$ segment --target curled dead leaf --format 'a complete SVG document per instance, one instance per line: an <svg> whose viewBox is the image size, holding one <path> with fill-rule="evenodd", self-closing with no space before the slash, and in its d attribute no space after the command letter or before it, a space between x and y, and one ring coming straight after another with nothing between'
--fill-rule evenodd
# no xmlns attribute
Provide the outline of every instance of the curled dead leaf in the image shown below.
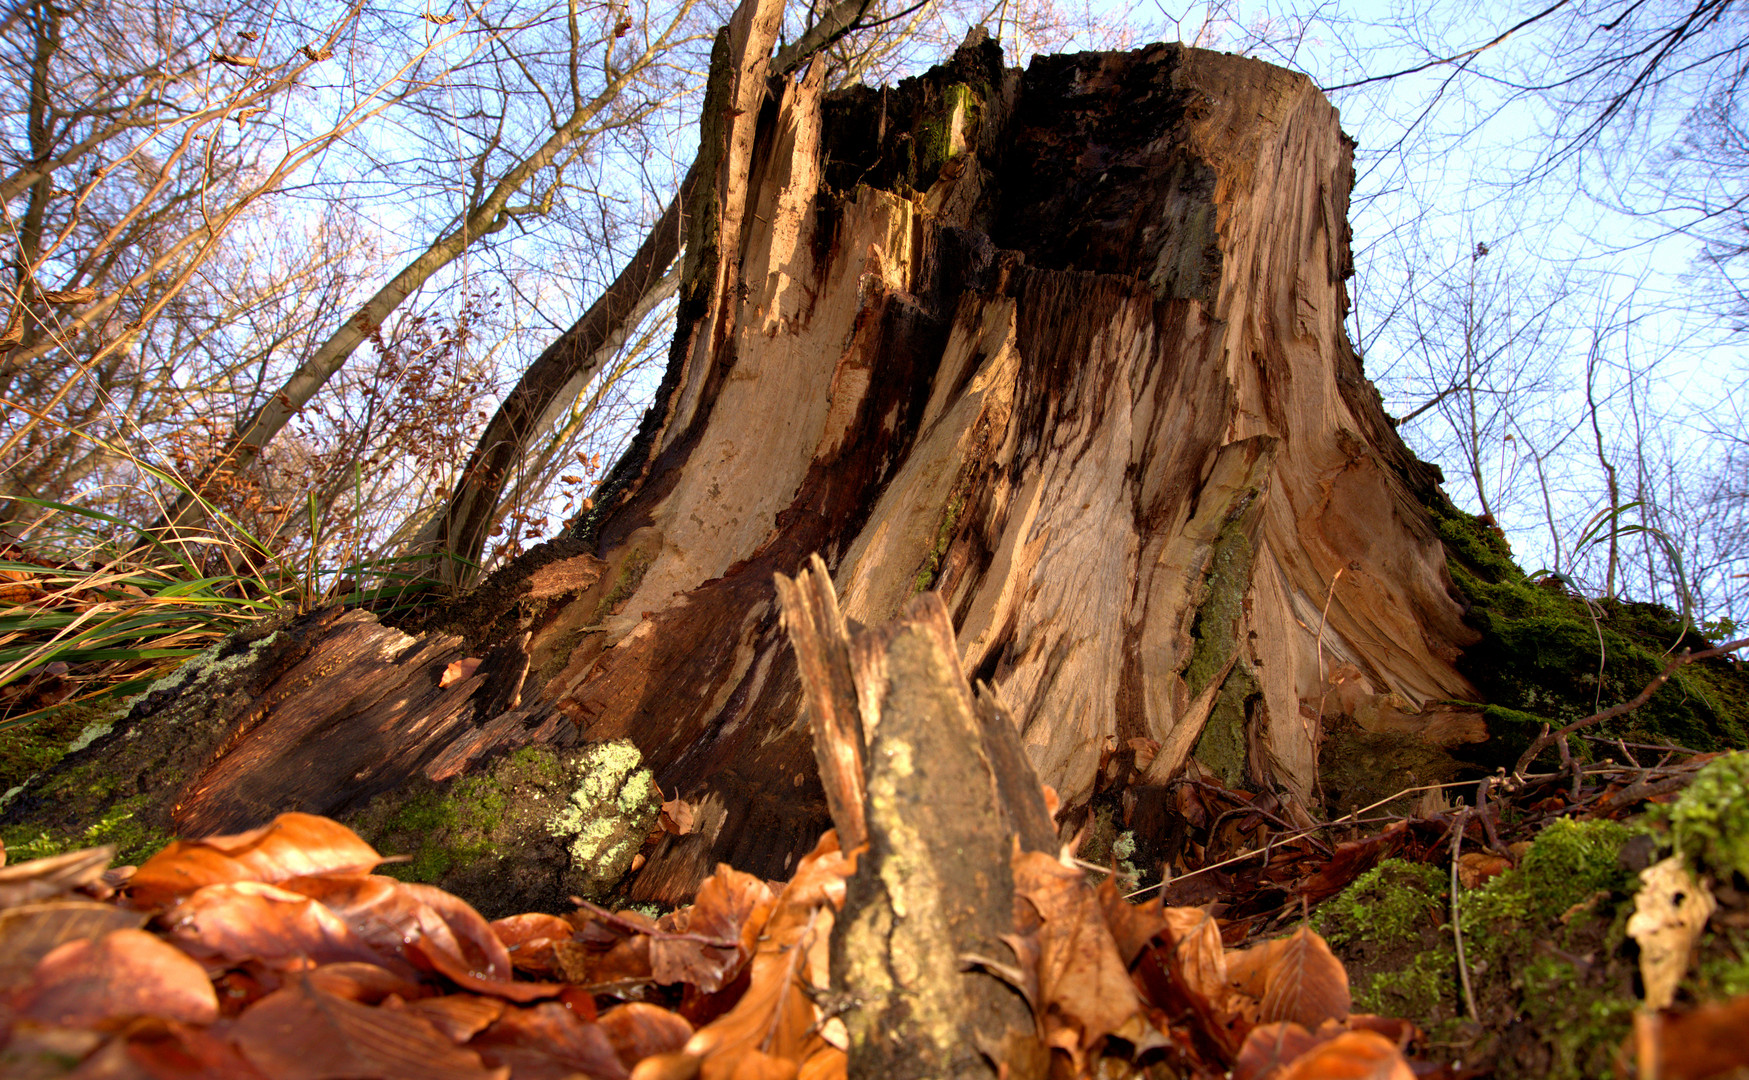
<svg viewBox="0 0 1749 1080"><path fill-rule="evenodd" d="M482 662L482 658L471 657L451 662L446 666L439 680L439 688L446 688L473 676Z"/></svg>
<svg viewBox="0 0 1749 1080"><path fill-rule="evenodd" d="M1708 887L1693 877L1681 856L1674 855L1643 870L1639 875L1643 884L1636 897L1635 910L1625 927L1640 948L1639 965L1648 1009L1668 1008L1689 966L1693 949L1717 905Z"/></svg>
<svg viewBox="0 0 1749 1080"><path fill-rule="evenodd" d="M406 1010L369 1007L325 992L302 978L293 984L261 999L244 1012L232 1028L232 1038L243 1055L258 1069L277 1080L324 1080L329 1077L368 1076L392 1080L508 1080L508 1068L489 1069L475 1050L458 1046L425 1017Z"/></svg>
<svg viewBox="0 0 1749 1080"><path fill-rule="evenodd" d="M72 940L50 951L37 965L30 986L22 992L18 1015L36 1021L64 1026L95 1026L111 1019L146 1016L208 1024L218 1017L218 1000L205 970L181 950L140 929L120 929L93 940Z"/></svg>
<svg viewBox="0 0 1749 1080"><path fill-rule="evenodd" d="M99 883L116 850L112 845L106 845L0 867L0 909L47 899Z"/></svg>
<svg viewBox="0 0 1749 1080"><path fill-rule="evenodd" d="M1372 1031L1346 1031L1306 1052L1280 1074L1280 1080L1415 1080L1415 1074L1396 1046L1389 1040Z"/></svg>
<svg viewBox="0 0 1749 1080"><path fill-rule="evenodd" d="M302 813L281 814L271 824L248 832L193 841L174 841L138 869L127 886L131 902L138 907L164 906L206 885L245 880L278 883L294 877L370 869L382 861L380 855L349 828L329 819Z"/></svg>
<svg viewBox="0 0 1749 1080"><path fill-rule="evenodd" d="M1464 888L1472 889L1477 888L1492 878L1512 867L1511 860L1488 852L1464 852L1458 859L1458 873L1459 879Z"/></svg>

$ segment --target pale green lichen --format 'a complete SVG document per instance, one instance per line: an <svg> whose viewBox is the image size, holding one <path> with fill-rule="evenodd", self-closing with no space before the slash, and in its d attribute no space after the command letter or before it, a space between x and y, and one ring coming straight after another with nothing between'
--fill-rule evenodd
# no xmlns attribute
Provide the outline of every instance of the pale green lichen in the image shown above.
<svg viewBox="0 0 1749 1080"><path fill-rule="evenodd" d="M642 755L630 741L618 740L588 748L576 761L578 781L563 807L547 821L547 829L552 836L569 838L570 876L585 896L602 896L623 877L660 814L662 798L651 771L641 767Z"/></svg>

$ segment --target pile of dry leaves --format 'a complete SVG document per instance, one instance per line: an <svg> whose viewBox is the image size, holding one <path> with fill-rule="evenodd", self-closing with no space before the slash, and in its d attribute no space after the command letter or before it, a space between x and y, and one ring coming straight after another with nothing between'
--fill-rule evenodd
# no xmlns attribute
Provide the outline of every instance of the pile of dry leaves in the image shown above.
<svg viewBox="0 0 1749 1080"><path fill-rule="evenodd" d="M723 866L702 886L693 905L656 919L584 905L565 917L530 913L489 923L464 902L437 889L370 873L382 858L350 830L328 819L290 813L251 833L173 844L133 872L105 870L110 852L96 849L0 868L0 1071L10 1077L463 1078L813 1078L845 1075L844 1029L827 978L831 928L856 862L829 833L780 888ZM1247 1077L1412 1076L1403 1054L1417 1033L1410 1023L1351 1015L1346 973L1310 929L1241 951L1224 949L1217 923L1200 910L1128 905L1113 888L1091 889L1081 871L1038 853L1019 853L1014 868L1020 908L1008 956L966 958L1009 981L1032 1003L1038 1031L1009 1035L1038 1047L1038 1076L1137 1061L1169 1062L1172 1074Z"/></svg>
<svg viewBox="0 0 1749 1080"><path fill-rule="evenodd" d="M348 828L325 818L289 813L251 833L173 844L137 869L106 870L110 852L100 848L0 868L0 1072L9 1077L459 1080L588 1077L598 1080L813 1080L846 1075L845 1029L834 1013L857 1006L828 987L831 928L858 860L828 832L786 885L774 886L723 865L703 884L693 905L657 919L580 904L570 915L526 914L491 922L445 891L370 873L383 859ZM1031 1004L1037 1030L1007 1034L1006 1075L1231 1077L1242 1080L1460 1075L1447 1064L1411 1064L1420 1034L1411 1022L1352 1014L1345 968L1309 926L1242 950L1224 947L1219 923L1202 909L1128 904L1110 883L1092 889L1083 871L1038 852L1015 852L1016 922L1004 956L964 956L964 963L1009 981Z"/></svg>

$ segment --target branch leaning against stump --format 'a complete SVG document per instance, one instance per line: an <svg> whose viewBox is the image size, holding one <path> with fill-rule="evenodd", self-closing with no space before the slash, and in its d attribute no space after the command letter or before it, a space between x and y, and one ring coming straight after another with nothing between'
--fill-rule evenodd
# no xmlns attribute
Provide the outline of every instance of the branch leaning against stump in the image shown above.
<svg viewBox="0 0 1749 1080"><path fill-rule="evenodd" d="M1568 735L1632 711L1644 705L1680 668L1694 662L1721 657L1749 647L1749 637L1698 652L1684 651L1668 663L1665 668L1632 699L1573 722L1557 730L1551 730L1547 724L1541 733L1515 764L1514 773L1522 775L1540 753L1552 745L1561 744Z"/></svg>
<svg viewBox="0 0 1749 1080"><path fill-rule="evenodd" d="M702 152L687 172L679 188L626 267L571 327L549 345L520 377L482 433L447 506L422 528L413 550L444 558L437 572L447 581L456 582L466 564L478 562L505 488L530 443L567 399L583 389L649 311L674 291L675 281L667 274L680 254L703 174L716 165L714 155ZM821 15L795 42L778 50L768 69L775 80L789 77L820 52L859 27L872 0L843 0Z"/></svg>

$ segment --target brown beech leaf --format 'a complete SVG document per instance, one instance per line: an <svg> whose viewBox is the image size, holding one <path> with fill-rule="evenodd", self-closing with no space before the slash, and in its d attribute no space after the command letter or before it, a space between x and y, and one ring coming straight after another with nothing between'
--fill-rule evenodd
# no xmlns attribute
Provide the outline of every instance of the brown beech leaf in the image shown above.
<svg viewBox="0 0 1749 1080"><path fill-rule="evenodd" d="M439 688L445 688L472 677L482 663L482 658L470 657L448 663L439 679Z"/></svg>
<svg viewBox="0 0 1749 1080"><path fill-rule="evenodd" d="M561 1079L581 1072L593 1080L623 1080L629 1075L601 1026L581 1019L563 1005L549 1002L518 1009L507 1009L499 1020L469 1043L487 1063L509 1067L517 1077Z"/></svg>
<svg viewBox="0 0 1749 1080"><path fill-rule="evenodd" d="M499 919L491 923L492 931L506 947L515 971L545 979L562 979L567 971L555 953L560 943L570 944L574 936L573 926L562 917L541 913L532 913Z"/></svg>
<svg viewBox="0 0 1749 1080"><path fill-rule="evenodd" d="M383 1080L507 1080L509 1069L488 1069L474 1050L458 1046L426 1019L405 1010L371 1007L329 994L300 979L260 1000L245 1011L232 1028L232 1038L247 1060L273 1080L328 1080L345 1077L371 1077Z"/></svg>
<svg viewBox="0 0 1749 1080"><path fill-rule="evenodd" d="M1308 1051L1292 1063L1280 1076L1280 1080L1415 1080L1415 1074L1396 1046L1388 1039L1372 1031L1345 1031Z"/></svg>
<svg viewBox="0 0 1749 1080"><path fill-rule="evenodd" d="M533 941L548 939L557 940L569 940L574 932L572 924L559 916L542 913L528 913L495 920L489 924L494 934L511 953L514 964L514 952L517 947Z"/></svg>
<svg viewBox="0 0 1749 1080"><path fill-rule="evenodd" d="M1203 908L1163 908L1162 916L1169 930L1169 964L1186 990L1219 1011L1229 1007L1230 954L1224 948L1218 922Z"/></svg>
<svg viewBox="0 0 1749 1080"><path fill-rule="evenodd" d="M1166 929L1167 923L1160 898L1155 897L1141 904L1133 904L1125 900L1117 887L1115 875L1107 875L1096 892L1104 918L1126 967L1130 966L1151 940Z"/></svg>
<svg viewBox="0 0 1749 1080"><path fill-rule="evenodd" d="M207 886L195 891L162 918L169 939L196 958L223 961L226 966L256 960L275 970L301 970L311 965L346 962L379 963L386 959L351 931L341 917L311 898L278 886L248 881Z"/></svg>
<svg viewBox="0 0 1749 1080"><path fill-rule="evenodd" d="M38 962L52 950L68 941L99 937L113 930L139 928L145 921L146 915L91 901L65 900L60 902L27 904L0 911L0 994L27 983Z"/></svg>
<svg viewBox="0 0 1749 1080"><path fill-rule="evenodd" d="M676 835L686 836L693 830L695 821L695 811L691 805L678 798L662 802L663 827L666 831Z"/></svg>
<svg viewBox="0 0 1749 1080"><path fill-rule="evenodd" d="M107 845L0 867L0 909L52 898L98 882L115 853L114 846Z"/></svg>
<svg viewBox="0 0 1749 1080"><path fill-rule="evenodd" d="M1015 893L1034 904L1042 921L1037 934L1039 949L1039 992L1049 1041L1053 1014L1077 1032L1079 1050L1084 1051L1134 1021L1142 1012L1140 999L1104 917L1098 897L1087 884L1083 872L1041 852L1019 852L1013 859Z"/></svg>
<svg viewBox="0 0 1749 1080"><path fill-rule="evenodd" d="M797 1080L846 1080L848 1063L846 1052L836 1047L828 1046L809 1056L802 1064L797 1076Z"/></svg>
<svg viewBox="0 0 1749 1080"><path fill-rule="evenodd" d="M1743 1035L1749 1028L1749 996L1741 996L1726 1002L1710 1003L1684 1013L1672 1014L1643 1010L1635 1016L1635 1031L1628 1044L1637 1052L1639 1076L1671 1080L1696 1080L1732 1076L1749 1065L1749 1042Z"/></svg>
<svg viewBox="0 0 1749 1080"><path fill-rule="evenodd" d="M318 966L301 977L312 987L329 994L365 1004L376 1004L393 995L409 1002L436 992L377 963L343 962Z"/></svg>
<svg viewBox="0 0 1749 1080"><path fill-rule="evenodd" d="M269 825L243 833L191 841L174 841L138 868L127 887L133 905L147 907L166 905L206 885L245 880L278 883L294 877L348 871L367 871L382 861L379 855L350 829L327 818L299 813L281 814Z"/></svg>
<svg viewBox="0 0 1749 1080"><path fill-rule="evenodd" d="M1459 880L1463 887L1469 889L1478 888L1492 878L1511 868L1512 864L1509 859L1488 852L1472 851L1463 853L1459 858L1458 872Z"/></svg>
<svg viewBox="0 0 1749 1080"><path fill-rule="evenodd" d="M1341 843L1324 866L1299 886L1298 893L1313 904L1341 892L1358 877L1398 850L1408 837L1407 822L1400 821L1393 824L1377 835L1360 840Z"/></svg>
<svg viewBox="0 0 1749 1080"><path fill-rule="evenodd" d="M404 1009L423 1018L457 1044L465 1044L500 1018L507 1007L503 999L471 994L453 994L439 997L423 998L406 1004Z"/></svg>
<svg viewBox="0 0 1749 1080"><path fill-rule="evenodd" d="M208 1024L218 1017L217 999L205 969L180 950L141 929L120 929L93 940L70 941L49 952L37 966L32 983L22 994L18 1012L21 1017L64 1026L94 1026L110 1019L145 1016Z"/></svg>
<svg viewBox="0 0 1749 1080"><path fill-rule="evenodd" d="M599 1024L627 1068L648 1057L682 1050L694 1032L693 1026L681 1016L669 1010L645 1002L628 1002L609 1009L600 1015Z"/></svg>
<svg viewBox="0 0 1749 1080"><path fill-rule="evenodd" d="M232 1041L205 1026L169 1022L135 1025L129 1029L125 1043L127 1059L133 1071L118 1075L148 1077L158 1080L267 1080L241 1054ZM78 1074L82 1077L94 1073L107 1079L110 1075L97 1070L87 1073L83 1067Z"/></svg>
<svg viewBox="0 0 1749 1080"><path fill-rule="evenodd" d="M1352 1010L1346 970L1329 949L1327 943L1308 926L1303 925L1287 938L1228 956L1229 976L1237 981L1244 967L1235 964L1235 957L1262 949L1264 957L1260 973L1244 972L1244 983L1253 986L1259 976L1264 982L1264 991L1260 998L1259 1023L1292 1020L1313 1031L1326 1020L1344 1021Z"/></svg>
<svg viewBox="0 0 1749 1080"><path fill-rule="evenodd" d="M514 972L506 947L483 917L470 905L452 894L432 886L418 883L399 883L399 891L435 912L451 932L450 939L454 944L445 943L468 967L469 971L477 977L500 981L509 980Z"/></svg>
<svg viewBox="0 0 1749 1080"><path fill-rule="evenodd" d="M1248 1034L1239 1051L1232 1073L1232 1080L1277 1080L1282 1070L1320 1043L1320 1039L1300 1025L1292 1022L1275 1022L1256 1026Z"/></svg>
<svg viewBox="0 0 1749 1080"><path fill-rule="evenodd" d="M699 889L691 906L669 913L657 921L657 928L670 934L686 934L688 938L658 937L650 942L650 959L653 976L660 983L690 983L706 994L718 991L736 976L753 951L754 944L772 907L771 889L761 879L721 864Z"/></svg>
<svg viewBox="0 0 1749 1080"><path fill-rule="evenodd" d="M836 911L843 901L846 880L855 868L855 852L848 856L838 850L835 830L828 830L777 898L751 962L748 989L732 1009L697 1031L688 1042L684 1052L699 1060L701 1080L740 1080L744 1077L793 1077L800 1063L825 1045L817 1030L819 1013L807 991L809 985L824 987L825 954ZM670 1061L662 1067L679 1067Z"/></svg>

